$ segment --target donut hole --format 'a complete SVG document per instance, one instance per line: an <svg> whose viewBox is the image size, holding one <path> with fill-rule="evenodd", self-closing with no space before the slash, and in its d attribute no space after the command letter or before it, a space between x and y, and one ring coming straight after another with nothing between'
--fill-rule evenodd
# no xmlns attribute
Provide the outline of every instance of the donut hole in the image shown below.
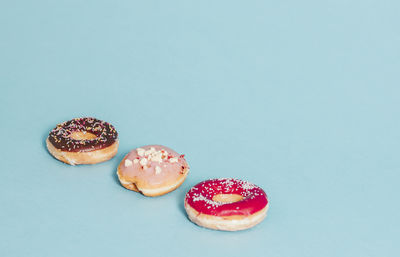
<svg viewBox="0 0 400 257"><path fill-rule="evenodd" d="M71 132L70 138L77 140L88 140L97 138L98 137L94 134L89 132L83 131L76 131L72 133Z"/></svg>
<svg viewBox="0 0 400 257"><path fill-rule="evenodd" d="M240 201L243 199L243 196L238 194L217 194L213 196L212 200L217 202L224 203L232 203Z"/></svg>

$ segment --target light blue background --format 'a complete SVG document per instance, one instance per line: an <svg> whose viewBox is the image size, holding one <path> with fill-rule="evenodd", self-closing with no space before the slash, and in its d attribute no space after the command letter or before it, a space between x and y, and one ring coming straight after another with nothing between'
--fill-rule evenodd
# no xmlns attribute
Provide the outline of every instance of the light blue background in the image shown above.
<svg viewBox="0 0 400 257"><path fill-rule="evenodd" d="M0 1L0 109L1 113L0 212L0 257L140 256L380 256L400 256L399 246L400 112L400 1L367 0L243 1L37 1ZM270 197L271 207L267 219L253 229L234 233L213 231L198 227L188 220L183 209L183 196L189 188L202 180L216 177L234 177L248 180L263 187ZM125 154L137 146L163 144L185 154L191 167L190 176L178 190L159 198L148 198L121 188L115 176L116 167ZM110 161L96 165L72 167L55 160L46 151L44 142L49 130L58 123L79 116L94 116L113 123L121 136L119 154Z"/></svg>

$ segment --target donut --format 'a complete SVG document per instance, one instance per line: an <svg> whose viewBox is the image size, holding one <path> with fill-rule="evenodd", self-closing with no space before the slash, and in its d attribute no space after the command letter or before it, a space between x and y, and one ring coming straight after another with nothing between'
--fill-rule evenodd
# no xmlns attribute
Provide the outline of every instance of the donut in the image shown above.
<svg viewBox="0 0 400 257"><path fill-rule="evenodd" d="M213 179L204 181L196 185L189 190L185 197L184 206L190 220L197 225L211 229L230 231L242 230L250 228L261 222L266 216L268 208L268 201L266 193L259 187L248 182L237 179L227 178Z"/></svg>
<svg viewBox="0 0 400 257"><path fill-rule="evenodd" d="M115 156L117 152L119 143L118 138L118 133L112 125L104 121L89 117L85 117L81 118L77 118L58 124L55 128L51 130L46 140L46 144L49 152L57 159L63 162L71 165L82 164L94 164L108 160Z"/></svg>
<svg viewBox="0 0 400 257"><path fill-rule="evenodd" d="M118 178L122 186L128 189L141 193L146 196L159 196L165 194L174 190L180 186L188 175L189 167L183 155L181 155L169 148L161 145L147 145L133 150L125 156L119 165L117 171Z"/></svg>

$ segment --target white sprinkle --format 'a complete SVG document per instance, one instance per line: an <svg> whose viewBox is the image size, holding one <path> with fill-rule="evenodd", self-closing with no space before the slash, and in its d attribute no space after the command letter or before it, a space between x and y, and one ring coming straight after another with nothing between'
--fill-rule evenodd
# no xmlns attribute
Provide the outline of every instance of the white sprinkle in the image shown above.
<svg viewBox="0 0 400 257"><path fill-rule="evenodd" d="M151 147L151 148L143 153L145 154L143 155L148 156L156 152L154 147Z"/></svg>
<svg viewBox="0 0 400 257"><path fill-rule="evenodd" d="M148 160L146 158L142 158L140 161L140 163L143 167L144 166L147 164Z"/></svg>
<svg viewBox="0 0 400 257"><path fill-rule="evenodd" d="M246 190L250 190L255 188L255 185L250 183L246 181L244 181L242 185L243 189Z"/></svg>
<svg viewBox="0 0 400 257"><path fill-rule="evenodd" d="M142 157L144 155L145 151L145 149L141 148L137 148L137 151L138 155Z"/></svg>
<svg viewBox="0 0 400 257"><path fill-rule="evenodd" d="M178 157L174 157L170 159L169 162L172 163L178 162Z"/></svg>
<svg viewBox="0 0 400 257"><path fill-rule="evenodd" d="M208 199L208 198L201 194L195 194L193 198L194 203L195 202L199 201L203 201L207 204L212 206L213 207L219 206L225 204L220 202L214 201L212 199Z"/></svg>
<svg viewBox="0 0 400 257"><path fill-rule="evenodd" d="M138 159L134 159L133 163L134 161L134 164L136 164L140 161Z"/></svg>
<svg viewBox="0 0 400 257"><path fill-rule="evenodd" d="M158 174L162 172L162 169L158 166L156 166L155 169L155 174Z"/></svg>
<svg viewBox="0 0 400 257"><path fill-rule="evenodd" d="M161 163L162 161L162 156L161 152L157 152L153 154L152 153L150 160L152 161Z"/></svg>
<svg viewBox="0 0 400 257"><path fill-rule="evenodd" d="M126 159L125 162L125 167L133 166L132 165L132 161L128 159Z"/></svg>

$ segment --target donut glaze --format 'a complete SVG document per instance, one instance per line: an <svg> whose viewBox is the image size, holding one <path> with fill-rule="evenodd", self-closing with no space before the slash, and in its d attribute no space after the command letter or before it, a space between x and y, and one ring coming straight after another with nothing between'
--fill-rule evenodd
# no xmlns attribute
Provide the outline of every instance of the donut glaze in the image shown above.
<svg viewBox="0 0 400 257"><path fill-rule="evenodd" d="M131 190L140 192L145 195L150 196L158 196L169 192L175 189L181 185L185 179L189 171L189 166L184 157L168 147L160 145L147 145L133 150L126 155L119 165L117 172L118 177L122 185L126 188Z"/></svg>
<svg viewBox="0 0 400 257"><path fill-rule="evenodd" d="M54 147L63 151L70 152L84 152L97 150L106 148L114 144L118 137L118 134L115 129L112 125L104 121L99 120L95 118L87 117L82 118L77 118L58 124L49 134L48 139ZM82 140L74 139L71 135L76 132L91 133L96 137L92 139L86 139Z"/></svg>
<svg viewBox="0 0 400 257"><path fill-rule="evenodd" d="M267 206L268 202L266 193L259 187L248 182L236 179L230 179L223 178L221 179L213 179L204 181L192 187L186 195L185 199L185 203L201 214L216 216L235 216L233 215L249 216L261 210ZM215 201L214 202L213 197L220 194L230 194L239 195L243 197L241 200L234 202L227 203Z"/></svg>

